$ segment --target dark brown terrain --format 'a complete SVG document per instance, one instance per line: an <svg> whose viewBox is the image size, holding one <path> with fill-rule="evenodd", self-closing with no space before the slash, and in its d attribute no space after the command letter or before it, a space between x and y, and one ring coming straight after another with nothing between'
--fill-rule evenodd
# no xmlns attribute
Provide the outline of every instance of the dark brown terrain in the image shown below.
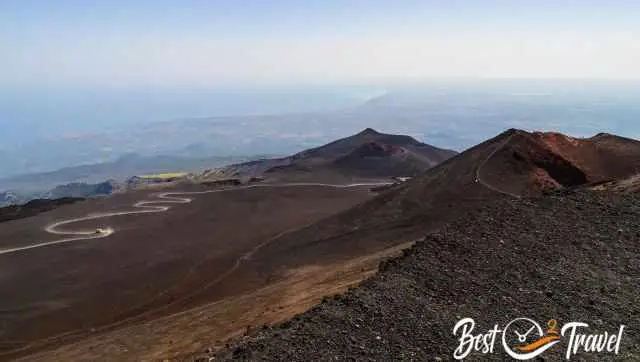
<svg viewBox="0 0 640 362"><path fill-rule="evenodd" d="M97 227L111 226L117 231L108 238L74 242L9 254L0 255L0 314L2 318L0 329L0 359L7 359L85 338L93 334L155 318L221 299L235 293L235 285L245 284L233 272L259 248L278 236L359 203L372 195L367 186L344 189L319 186L292 186L288 187L257 188L199 195L189 204L175 205L167 212L143 215L127 215L74 224L72 228L92 230ZM44 232L43 228L52 222L85 215L90 213L132 209L131 204L143 199L153 199L152 191L137 191L68 205L36 216L2 223L0 227L0 250L61 238ZM220 288L226 277L234 282Z"/></svg>
<svg viewBox="0 0 640 362"><path fill-rule="evenodd" d="M422 143L409 136L380 133L368 127L358 134L335 141L319 147L306 150L291 156L277 159L268 159L230 166L222 171L226 177L265 175L272 177L289 179L310 178L319 179L353 177L372 177L413 176L434 166L456 155L455 151L442 149Z"/></svg>
<svg viewBox="0 0 640 362"><path fill-rule="evenodd" d="M161 360L224 345L224 341L251 326L276 323L306 310L328 294L339 293L375 272L378 261L474 212L495 203L497 209L521 202L535 204L537 199L524 198L633 176L640 164L640 142L603 134L589 139L576 139L554 134L510 130L432 167L426 164L408 137L384 135L368 129L358 135L292 156L283 167L269 172L259 160L250 171L266 177L265 184L286 180L337 183L348 183L350 179L374 180L376 159L385 177L393 176L420 161L426 170L374 197L369 187L338 189L316 186L295 186L267 189L250 189L196 196L191 204L173 206L167 213L119 216L105 222L117 232L107 238L0 257L0 292L9 296L0 307L10 317L0 335L6 337L5 351L20 349L6 358L50 349L30 356L27 360ZM43 226L60 219L123 208L150 195L141 191L80 203L37 216L0 225L0 248L52 238L41 231ZM67 330L75 331L62 339L40 340ZM101 226L88 222L76 225L90 229ZM407 152L396 153L394 142ZM355 171L350 175L339 170L343 167ZM624 160L623 164L611 165L616 160Z"/></svg>
<svg viewBox="0 0 640 362"><path fill-rule="evenodd" d="M538 132L530 133L515 131L503 149L495 155L493 165L497 165L500 169L495 171L492 179L486 179L494 184L499 181L506 191L518 194L535 194L541 190L551 190L559 188L579 186L589 183L596 183L629 177L640 172L640 142L608 134L600 134L590 138L582 139L569 137L558 133L544 133ZM488 171L492 172L490 163Z"/></svg>
<svg viewBox="0 0 640 362"><path fill-rule="evenodd" d="M457 221L423 239L401 257L382 264L379 273L345 294L336 296L287 322L255 331L218 353L216 360L274 361L357 360L385 361L400 360L422 361L451 360L458 343L452 332L455 323L465 317L474 318L477 331L487 331L497 323L503 326L515 317L529 317L542 322L555 317L560 325L570 321L580 321L590 324L589 333L617 332L620 325L626 325L619 355L580 353L571 360L638 360L640 356L640 293L638 289L640 242L640 199L639 195L579 191L561 195L501 200L489 203L473 213L462 214ZM546 360L564 360L567 338L541 356ZM498 344L494 355L471 354L467 361L504 360L509 358ZM187 360L205 357L201 355Z"/></svg>
<svg viewBox="0 0 640 362"><path fill-rule="evenodd" d="M600 181L632 176L640 165L640 142L612 136L598 136L588 139L572 139L557 134L529 133L518 130L511 130L466 151L423 173L418 177L393 187L379 196L301 230L285 235L275 242L262 249L252 262L264 265L259 268L262 274L269 270L276 275L287 268L300 266L310 260L333 261L376 252L403 242L411 241L443 226L465 212L472 211L490 201L500 198L519 197L523 195L538 195L555 190L586 185ZM549 135L573 142L572 146L563 145L561 154L553 150L555 143L540 141ZM278 265L278 270L269 269L265 265ZM614 164L618 160L624 160L624 164Z"/></svg>
<svg viewBox="0 0 640 362"><path fill-rule="evenodd" d="M605 182L593 186L592 189L597 190L607 190L619 192L632 193L640 192L640 173L639 175L633 176L629 178Z"/></svg>
<svg viewBox="0 0 640 362"><path fill-rule="evenodd" d="M587 139L576 139L554 133L529 133L518 130L510 130L495 138L468 150L410 181L396 186L378 197L302 230L287 235L262 250L253 260L264 274L268 269L275 276L287 269L297 267L311 256L323 255L321 260L338 260L354 255L374 252L437 230L459 217L497 199L517 199L524 195L541 195L554 190L568 189L632 175L637 171L640 164L640 142L609 135L600 135ZM280 261L275 269L268 268L276 258Z"/></svg>
<svg viewBox="0 0 640 362"><path fill-rule="evenodd" d="M84 199L79 198L62 198L51 200L41 199L32 200L22 205L13 205L4 207L0 207L0 223L12 220L15 220L24 218L34 216L40 213L50 211L58 207L74 203Z"/></svg>

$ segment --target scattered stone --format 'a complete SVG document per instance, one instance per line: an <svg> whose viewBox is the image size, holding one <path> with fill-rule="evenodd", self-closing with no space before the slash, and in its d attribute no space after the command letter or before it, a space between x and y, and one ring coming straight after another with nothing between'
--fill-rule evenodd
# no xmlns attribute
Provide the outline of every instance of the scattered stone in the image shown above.
<svg viewBox="0 0 640 362"><path fill-rule="evenodd" d="M331 360L335 357L369 361L410 360L414 361L451 360L459 341L452 333L453 325L462 318L473 318L477 332L490 330L496 323L503 327L516 317L526 316L535 320L545 329L548 319L556 319L560 325L569 321L587 322L595 332L617 331L620 325L631 326L639 312L637 283L640 272L640 244L636 238L619 237L618 230L623 229L626 235L640 235L640 195L576 191L570 193L526 199L526 203L506 198L488 203L475 212L462 215L458 220L429 235L398 259L387 262L383 270L356 288L289 323L291 328L279 329L279 337L274 329L253 331L247 340L238 340L215 356L215 361L302 361ZM580 354L574 359L599 361L640 360L640 335L629 327L622 340L620 355L604 354ZM510 360L497 342L494 355L472 354L468 360ZM546 360L566 360L564 348L552 348L540 356ZM496 247L495 240L504 240L503 246ZM385 343L363 343L370 340L374 339Z"/></svg>

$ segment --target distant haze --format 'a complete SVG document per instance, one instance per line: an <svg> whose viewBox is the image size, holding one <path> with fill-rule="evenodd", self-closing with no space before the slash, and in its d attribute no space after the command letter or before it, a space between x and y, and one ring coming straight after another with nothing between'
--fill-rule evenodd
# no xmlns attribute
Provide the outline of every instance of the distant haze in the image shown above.
<svg viewBox="0 0 640 362"><path fill-rule="evenodd" d="M554 130L576 136L591 136L601 131L640 139L640 86L625 82L597 81L503 80L499 81L433 81L426 84L375 86L334 86L298 88L272 88L272 92L260 92L255 89L233 92L199 90L181 94L171 90L133 93L89 92L59 102L43 103L43 97L30 98L26 93L14 103L6 103L7 110L17 105L24 108L3 114L0 177L11 175L55 170L62 167L113 161L125 153L136 153L147 156L168 155L196 158L257 155L262 154L289 154L359 132L368 126L387 133L406 134L437 147L463 150L508 128L535 130ZM13 117L21 117L24 121L12 123ZM63 94L54 94L49 96L65 99Z"/></svg>
<svg viewBox="0 0 640 362"><path fill-rule="evenodd" d="M293 1L233 0L137 1L3 0L0 9L0 176L55 170L61 167L116 160L121 154L134 153L150 156L165 154L198 157L289 153L372 127L388 133L408 133L425 142L446 148L463 149L508 127L553 129L584 136L601 131L639 137L640 65L640 3L628 1L477 0L359 0Z"/></svg>
<svg viewBox="0 0 640 362"><path fill-rule="evenodd" d="M315 86L291 87L247 87L205 88L201 87L185 88L148 87L112 88L89 87L83 88L64 87L58 88L22 88L0 91L0 150L43 138L69 138L80 137L88 133L102 132L123 126L181 119L236 115L271 114L330 110L358 104L366 100L372 95L364 88L343 86L337 87L319 87Z"/></svg>
<svg viewBox="0 0 640 362"><path fill-rule="evenodd" d="M483 77L640 78L640 43L639 2L627 0L518 0L376 0L274 1L252 0L185 1L153 0L127 1L123 0L82 2L65 0L4 0L0 6L0 76L3 86L135 86L140 85L169 86L340 83L376 79L412 80L433 77Z"/></svg>

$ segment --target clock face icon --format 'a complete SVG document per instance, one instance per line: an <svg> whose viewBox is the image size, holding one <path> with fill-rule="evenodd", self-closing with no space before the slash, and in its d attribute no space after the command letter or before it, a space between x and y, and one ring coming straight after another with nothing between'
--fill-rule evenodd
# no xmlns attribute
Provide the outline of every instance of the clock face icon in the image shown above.
<svg viewBox="0 0 640 362"><path fill-rule="evenodd" d="M508 345L515 349L518 347L530 344L544 336L543 330L538 323L528 318L517 318L510 322L505 328L503 339L505 339Z"/></svg>
<svg viewBox="0 0 640 362"><path fill-rule="evenodd" d="M540 325L532 319L526 318L517 318L508 323L503 332L502 341L505 352L515 359L520 360L528 360L541 354L559 342L560 337L557 333L556 327L557 323L554 319L548 322L548 329L545 333Z"/></svg>

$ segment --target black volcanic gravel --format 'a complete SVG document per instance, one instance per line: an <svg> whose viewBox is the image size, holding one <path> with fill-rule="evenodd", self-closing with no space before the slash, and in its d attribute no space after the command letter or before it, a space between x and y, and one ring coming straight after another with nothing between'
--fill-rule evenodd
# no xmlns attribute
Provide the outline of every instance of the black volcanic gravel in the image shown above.
<svg viewBox="0 0 640 362"><path fill-rule="evenodd" d="M463 215L455 222L405 252L405 256L382 263L378 274L343 295L328 298L321 304L287 322L252 332L214 355L199 357L212 360L281 361L426 361L453 360L453 352L458 343L451 331L460 318L471 317L477 322L474 331L486 331L498 323L502 327L516 317L528 317L538 321L545 329L547 319L556 318L560 326L569 321L581 321L589 324L590 333L617 332L620 324L626 324L619 355L579 353L570 360L640 361L640 196L578 191L537 198L498 200L471 214ZM545 360L564 360L567 341L563 340L541 356ZM509 360L498 341L494 355L472 353L466 360Z"/></svg>

